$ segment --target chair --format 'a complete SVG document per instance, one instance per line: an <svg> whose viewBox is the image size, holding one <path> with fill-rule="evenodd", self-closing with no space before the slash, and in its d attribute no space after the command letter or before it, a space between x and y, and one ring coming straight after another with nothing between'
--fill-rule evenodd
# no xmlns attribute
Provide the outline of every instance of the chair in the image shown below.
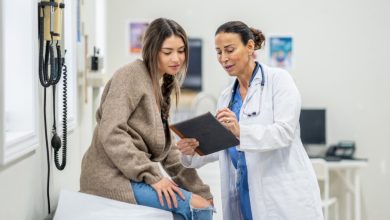
<svg viewBox="0 0 390 220"><path fill-rule="evenodd" d="M339 218L338 202L336 197L330 197L329 182L329 169L325 160L323 159L317 158L319 159L311 159L312 164L318 181L321 189L322 207L324 215L324 220L329 220L329 207L333 205L334 207L334 220L338 220Z"/></svg>

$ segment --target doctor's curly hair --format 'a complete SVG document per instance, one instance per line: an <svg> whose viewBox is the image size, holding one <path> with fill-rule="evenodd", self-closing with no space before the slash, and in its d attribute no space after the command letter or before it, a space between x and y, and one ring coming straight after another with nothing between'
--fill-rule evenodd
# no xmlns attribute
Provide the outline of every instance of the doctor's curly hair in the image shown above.
<svg viewBox="0 0 390 220"><path fill-rule="evenodd" d="M265 41L266 39L264 35L260 30L253 28L249 27L244 23L240 21L230 21L220 25L215 34L216 35L220 33L235 33L240 35L241 40L244 45L248 45L247 44L249 40L253 40L255 44L255 50L261 49L265 45Z"/></svg>

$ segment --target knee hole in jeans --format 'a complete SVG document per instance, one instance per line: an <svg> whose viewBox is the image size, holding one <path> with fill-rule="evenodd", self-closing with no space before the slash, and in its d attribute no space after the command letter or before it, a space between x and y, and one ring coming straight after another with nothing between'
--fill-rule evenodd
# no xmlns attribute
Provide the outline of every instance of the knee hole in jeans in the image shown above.
<svg viewBox="0 0 390 220"><path fill-rule="evenodd" d="M191 207L196 208L206 208L210 206L210 202L209 202L205 199L198 195L194 194L193 193L190 201L190 203Z"/></svg>

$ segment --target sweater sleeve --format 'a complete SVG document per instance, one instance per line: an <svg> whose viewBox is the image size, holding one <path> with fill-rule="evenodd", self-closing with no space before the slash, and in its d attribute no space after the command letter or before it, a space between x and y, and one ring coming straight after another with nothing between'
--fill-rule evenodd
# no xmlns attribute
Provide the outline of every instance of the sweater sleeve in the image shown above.
<svg viewBox="0 0 390 220"><path fill-rule="evenodd" d="M184 167L181 163L180 152L173 144L166 158L162 162L163 167L167 173L171 176L172 180L178 184L182 188L201 196L206 199L210 199L214 197L211 194L209 186L203 183L203 182L198 175L195 169L189 168Z"/></svg>
<svg viewBox="0 0 390 220"><path fill-rule="evenodd" d="M128 132L129 127L127 123L132 113L135 109L142 96L132 81L128 72L122 70L116 73L113 77L107 90L107 94L103 94L104 100L101 105L101 117L98 134L104 150L114 164L125 176L131 180L152 184L161 180L163 176L157 163L150 160L146 153L138 149L134 144L132 138Z"/></svg>

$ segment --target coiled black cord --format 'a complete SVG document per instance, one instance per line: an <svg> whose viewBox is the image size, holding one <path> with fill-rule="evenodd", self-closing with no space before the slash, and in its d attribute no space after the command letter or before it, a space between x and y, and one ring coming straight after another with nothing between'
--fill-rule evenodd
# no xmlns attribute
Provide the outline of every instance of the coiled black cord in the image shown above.
<svg viewBox="0 0 390 220"><path fill-rule="evenodd" d="M54 160L55 164L58 170L62 170L64 169L66 165L67 147L67 67L64 63L63 66L63 115L62 119L63 125L63 130L62 135L63 133L62 142L62 162L60 165L58 156L59 148L57 150L55 147Z"/></svg>

